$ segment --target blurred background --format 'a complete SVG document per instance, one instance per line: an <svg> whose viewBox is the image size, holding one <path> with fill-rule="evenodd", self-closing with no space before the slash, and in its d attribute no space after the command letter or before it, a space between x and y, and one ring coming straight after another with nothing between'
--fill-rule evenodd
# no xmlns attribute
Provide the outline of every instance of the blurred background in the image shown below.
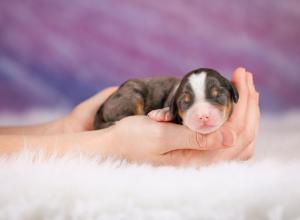
<svg viewBox="0 0 300 220"><path fill-rule="evenodd" d="M263 113L276 113L295 112L300 106L300 1L294 0L223 0L217 1L203 0L164 0L160 1L146 0L142 1L132 0L29 0L0 0L0 124L9 119L8 115L28 115L31 111L31 116L35 118L39 115L39 120L45 119L46 115L35 112L47 112L58 115L68 111L75 105L106 87L117 85L130 78L159 75L172 75L181 76L193 69L200 67L208 67L215 68L229 78L236 67L241 66L245 67L253 73L257 88L261 94L261 104Z"/></svg>

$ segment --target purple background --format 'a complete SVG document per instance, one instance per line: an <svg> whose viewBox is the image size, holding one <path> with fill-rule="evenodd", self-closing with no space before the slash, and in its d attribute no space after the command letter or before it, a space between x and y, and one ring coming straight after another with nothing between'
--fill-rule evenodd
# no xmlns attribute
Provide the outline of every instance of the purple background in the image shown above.
<svg viewBox="0 0 300 220"><path fill-rule="evenodd" d="M34 108L58 108L66 105L70 107L108 86L117 85L129 78L153 75L182 75L188 71L200 67L212 67L229 77L236 66L244 66L254 73L257 86L262 98L262 107L264 111L282 111L300 107L300 58L300 1L294 0L281 1L267 0L229 0L217 1L179 0L145 1L131 0L100 0L0 0L0 113L6 111L23 111Z"/></svg>

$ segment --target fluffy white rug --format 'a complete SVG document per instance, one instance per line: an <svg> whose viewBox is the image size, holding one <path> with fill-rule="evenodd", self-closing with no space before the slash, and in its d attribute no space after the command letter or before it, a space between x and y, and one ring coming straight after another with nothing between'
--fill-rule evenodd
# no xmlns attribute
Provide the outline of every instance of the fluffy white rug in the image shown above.
<svg viewBox="0 0 300 220"><path fill-rule="evenodd" d="M155 168L148 166L140 166L130 165L123 162L101 162L96 158L91 159L78 155L68 155L63 158L53 158L47 161L39 160L39 156L25 151L16 157L10 159L0 158L0 219L6 220L13 219L74 219L78 220L83 219L176 219L231 219L300 219L300 120L299 113L292 113L279 119L275 117L264 117L257 146L257 153L251 161L223 163L201 169L187 168L178 169L170 167Z"/></svg>

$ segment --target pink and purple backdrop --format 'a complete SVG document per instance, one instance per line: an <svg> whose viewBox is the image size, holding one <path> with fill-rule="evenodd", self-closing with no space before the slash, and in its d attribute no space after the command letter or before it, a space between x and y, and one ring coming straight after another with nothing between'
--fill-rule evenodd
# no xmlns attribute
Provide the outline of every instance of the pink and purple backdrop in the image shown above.
<svg viewBox="0 0 300 220"><path fill-rule="evenodd" d="M263 110L275 112L300 108L300 57L300 1L294 0L279 1L269 0L232 0L212 1L184 0L143 1L131 0L30 0L26 1L16 0L1 0L0 5L0 112L20 112L35 108L58 108L62 106L72 106L85 99L107 86L116 85L129 78L153 75L181 75L190 70L199 67L213 67L229 77L235 67L244 66L254 73L256 84L261 94Z"/></svg>

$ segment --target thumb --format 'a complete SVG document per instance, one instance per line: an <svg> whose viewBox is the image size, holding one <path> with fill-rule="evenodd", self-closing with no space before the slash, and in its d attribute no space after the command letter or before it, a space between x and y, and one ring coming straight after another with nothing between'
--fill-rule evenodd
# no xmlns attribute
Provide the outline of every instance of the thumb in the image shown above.
<svg viewBox="0 0 300 220"><path fill-rule="evenodd" d="M109 87L105 89L88 99L83 103L86 105L92 106L95 105L101 105L112 93L116 91L118 87Z"/></svg>
<svg viewBox="0 0 300 220"><path fill-rule="evenodd" d="M73 112L81 114L83 113L88 116L94 115L100 106L111 94L117 90L117 87L110 87L100 92L76 106Z"/></svg>
<svg viewBox="0 0 300 220"><path fill-rule="evenodd" d="M164 137L165 143L163 144L164 148L164 152L167 152L175 150L182 150L186 149L195 150L214 150L218 149L227 148L234 145L235 137L234 133L232 129L225 125L216 131L212 133L208 134L202 134L191 130L183 125L178 125L169 123L164 132Z"/></svg>

